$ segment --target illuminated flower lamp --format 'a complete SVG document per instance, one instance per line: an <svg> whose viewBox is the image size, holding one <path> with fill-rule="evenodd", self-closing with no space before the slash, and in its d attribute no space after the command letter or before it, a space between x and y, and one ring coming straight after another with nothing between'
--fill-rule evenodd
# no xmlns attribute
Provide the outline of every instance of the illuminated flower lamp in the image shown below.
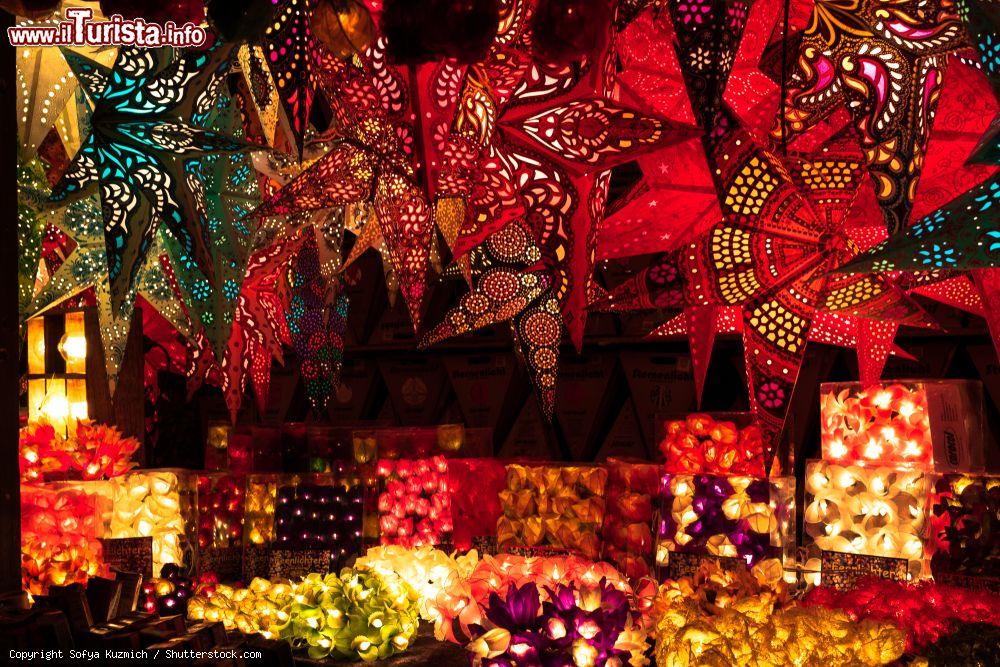
<svg viewBox="0 0 1000 667"><path fill-rule="evenodd" d="M150 613L157 613L164 616L175 614L183 614L187 612L189 602L194 594L195 581L188 577L183 576L178 565L169 562L162 567L161 576L152 579L144 583L142 589L143 598L141 603L143 611Z"/></svg>
<svg viewBox="0 0 1000 667"><path fill-rule="evenodd" d="M682 475L666 473L661 480L660 497L660 516L657 527L656 564L668 568L674 553L702 556L741 559L751 566L776 559L781 564L789 561L794 543L795 507L794 501L795 481L792 477L757 478L746 476L701 475Z"/></svg>
<svg viewBox="0 0 1000 667"><path fill-rule="evenodd" d="M104 503L99 496L81 489L23 486L21 493L21 562L23 587L33 595L45 594L50 585L60 586L75 583L86 583L91 576L106 576L107 570L102 557L102 546L98 538L102 530L101 513Z"/></svg>
<svg viewBox="0 0 1000 667"><path fill-rule="evenodd" d="M909 381L888 381L868 386L857 383L825 383L821 385L821 442L824 461L840 464L905 464L932 465L940 472L965 472L982 469L979 442L982 437L982 427L978 415L982 413L981 392L974 383L962 381Z"/></svg>
<svg viewBox="0 0 1000 667"><path fill-rule="evenodd" d="M817 571L821 563L821 552L825 551L905 559L907 567L907 578L916 580L929 576L929 550L925 550L929 522L928 517L931 477L925 467L914 466L904 469L883 466L841 465L824 461L811 461L807 463L805 481L804 544L808 554L807 569Z"/></svg>
<svg viewBox="0 0 1000 667"><path fill-rule="evenodd" d="M393 577L383 577L373 571L360 568L345 568L338 574L310 574L294 584L295 593L289 605L277 615L282 624L272 627L278 637L287 641L296 649L306 649L309 659L318 660L329 657L369 662L390 657L408 649L415 637L419 623L419 614L413 599L415 594L405 582Z"/></svg>
<svg viewBox="0 0 1000 667"><path fill-rule="evenodd" d="M107 531L105 537L113 538L152 537L154 576L160 576L162 568L168 564L182 564L188 540L186 514L191 515L193 490L190 480L180 472L169 470L150 470L130 473L110 480L111 510L107 520Z"/></svg>
<svg viewBox="0 0 1000 667"><path fill-rule="evenodd" d="M475 552L470 552L471 559L456 561L456 576L434 575L435 580L447 579L446 584L433 599L424 599L421 603L421 612L429 619L433 619L435 638L461 644L472 638L475 625L483 625L492 594L503 594L512 586L519 588L529 583L536 585L544 600L548 601L548 594L559 586L574 586L579 589L595 587L603 581L635 600L640 608L645 606L645 601L652 598L652 591L633 590L624 576L609 563L573 556L552 556L530 557L507 553L491 556L487 555L474 563ZM415 567L406 564L405 570L397 564L394 568L398 576L409 580ZM376 568L384 568L387 564L373 562L370 551L366 561ZM421 589L426 591L428 587L425 583Z"/></svg>
<svg viewBox="0 0 1000 667"><path fill-rule="evenodd" d="M1000 512L1000 475L951 474L939 476L934 482L930 514L930 542L933 552L931 560L932 573L936 581L969 585L981 582L995 585L1000 582L1000 532L996 528Z"/></svg>
<svg viewBox="0 0 1000 667"><path fill-rule="evenodd" d="M293 586L285 582L273 582L255 577L246 588L236 588L226 585L216 585L212 587L200 586L195 596L190 599L187 610L189 619L199 621L222 622L227 630L237 630L246 635L260 634L268 638L272 636L271 627L281 622L281 614L287 621L287 613L282 611L290 605L294 591Z"/></svg>
<svg viewBox="0 0 1000 667"><path fill-rule="evenodd" d="M428 459L381 459L377 465L377 474L381 482L380 492L377 502L382 545L395 544L410 547L440 544L450 541L453 525L451 507L451 493L448 486L448 461L442 456L435 456Z"/></svg>
<svg viewBox="0 0 1000 667"><path fill-rule="evenodd" d="M51 314L30 319L27 324L28 352L28 418L32 421L43 419L52 424L58 432L67 437L75 433L77 420L87 419L89 415L86 372L87 346L85 316L83 311L73 311L62 314Z"/></svg>
<svg viewBox="0 0 1000 667"><path fill-rule="evenodd" d="M590 559L599 557L601 549L600 530L604 520L607 472L604 468L588 466L527 466L512 464L507 466L507 488L500 492L500 501L503 514L497 521L497 538L500 548L538 555L573 552Z"/></svg>
<svg viewBox="0 0 1000 667"><path fill-rule="evenodd" d="M908 386L896 383L863 388L857 385L853 389L836 385L823 385L821 392L822 445L824 460L837 463L876 462L930 463L932 458L931 431L927 395L922 386Z"/></svg>
<svg viewBox="0 0 1000 667"><path fill-rule="evenodd" d="M660 589L652 617L656 639L654 663L660 667L677 667L689 665L737 665L752 664L826 666L870 666L896 664L906 649L906 633L889 620L867 618L861 619L842 610L803 606L791 601L779 580L744 572L737 574L724 570L714 563L703 563L694 575L667 582Z"/></svg>

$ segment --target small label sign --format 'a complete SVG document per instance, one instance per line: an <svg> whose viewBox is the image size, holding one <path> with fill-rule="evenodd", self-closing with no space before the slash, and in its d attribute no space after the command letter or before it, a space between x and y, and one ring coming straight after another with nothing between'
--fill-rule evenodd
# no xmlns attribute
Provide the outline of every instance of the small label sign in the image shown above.
<svg viewBox="0 0 1000 667"><path fill-rule="evenodd" d="M118 571L140 574L145 580L153 577L153 549L151 536L144 537L101 539L103 558L104 562Z"/></svg>
<svg viewBox="0 0 1000 667"><path fill-rule="evenodd" d="M266 546L250 544L246 546L242 555L242 579L247 582L257 577L266 578L269 576L269 548Z"/></svg>
<svg viewBox="0 0 1000 667"><path fill-rule="evenodd" d="M746 561L737 557L726 557L704 554L699 554L680 552L670 552L667 562L662 568L661 572L664 579L677 579L695 575L702 562L713 561L724 571L738 571L747 569Z"/></svg>
<svg viewBox="0 0 1000 667"><path fill-rule="evenodd" d="M227 547L208 547L200 549L199 558L199 568L201 572L213 572L223 581L233 581L242 578L243 572L243 549L237 545Z"/></svg>
<svg viewBox="0 0 1000 667"><path fill-rule="evenodd" d="M908 560L904 558L898 558L827 551L822 551L821 558L821 576L822 584L840 589L850 588L861 578L872 577L905 582L908 578Z"/></svg>
<svg viewBox="0 0 1000 667"><path fill-rule="evenodd" d="M330 550L300 550L272 549L270 553L269 566L269 578L274 579L278 578L297 579L313 573L324 574L330 572L331 554Z"/></svg>
<svg viewBox="0 0 1000 667"><path fill-rule="evenodd" d="M995 593L1000 593L1000 577L965 575L957 573L934 573L935 580L941 583L981 591L987 591Z"/></svg>

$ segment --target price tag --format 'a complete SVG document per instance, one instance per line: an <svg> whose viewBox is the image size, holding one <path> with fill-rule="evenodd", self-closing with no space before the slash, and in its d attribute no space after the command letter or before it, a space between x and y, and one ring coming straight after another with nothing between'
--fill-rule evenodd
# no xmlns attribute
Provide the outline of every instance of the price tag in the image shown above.
<svg viewBox="0 0 1000 667"><path fill-rule="evenodd" d="M1000 577L985 576L965 575L958 573L934 573L935 580L941 583L981 591L987 591L995 593L1000 593Z"/></svg>
<svg viewBox="0 0 1000 667"><path fill-rule="evenodd" d="M499 553L499 549L496 537L494 536L477 536L472 539L472 548L476 550L481 556L488 555L495 555Z"/></svg>
<svg viewBox="0 0 1000 667"><path fill-rule="evenodd" d="M202 548L199 553L199 572L213 572L218 576L220 581L233 581L243 578L243 549L237 545L227 547L210 547Z"/></svg>
<svg viewBox="0 0 1000 667"><path fill-rule="evenodd" d="M909 572L907 559L899 558L847 553L828 551L822 551L821 558L821 578L822 584L841 589L853 587L857 580L867 577L873 577L898 581L907 581Z"/></svg>
<svg viewBox="0 0 1000 667"><path fill-rule="evenodd" d="M103 559L106 564L120 571L134 573L142 575L144 579L151 579L153 574L153 557L152 536L142 537L101 539Z"/></svg>
<svg viewBox="0 0 1000 667"><path fill-rule="evenodd" d="M331 555L330 550L302 550L272 549L270 553L269 566L269 579L276 579L282 578L289 579L297 579L313 573L325 574L330 571Z"/></svg>
<svg viewBox="0 0 1000 667"><path fill-rule="evenodd" d="M502 552L524 557L545 557L564 556L571 555L573 552L569 549L561 547L547 546L503 546Z"/></svg>
<svg viewBox="0 0 1000 667"><path fill-rule="evenodd" d="M715 562L725 571L734 571L745 570L747 566L746 561L737 557L725 557L712 555L670 551L666 565L661 566L661 576L665 579L676 579L693 576L699 568L702 562L709 561Z"/></svg>

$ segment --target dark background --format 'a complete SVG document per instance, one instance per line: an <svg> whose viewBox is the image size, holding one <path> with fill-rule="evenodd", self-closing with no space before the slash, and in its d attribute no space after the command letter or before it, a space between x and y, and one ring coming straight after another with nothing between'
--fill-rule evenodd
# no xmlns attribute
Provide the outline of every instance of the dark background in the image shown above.
<svg viewBox="0 0 1000 667"><path fill-rule="evenodd" d="M590 317L582 355L565 343L561 357L555 417L550 425L541 416L529 380L515 354L507 325L500 325L420 351L401 298L389 305L378 255L370 251L358 262L353 282L342 382L325 415L313 414L298 379L295 355L286 350L286 365L274 367L268 409L260 414L251 395L247 395L236 426L293 421L326 422L339 426L462 424L493 429L494 454L501 457L530 456L542 459L592 461L612 454L655 459L657 416L682 415L697 408L687 340L647 341L644 335L675 313L594 314ZM896 343L916 357L916 362L890 356L882 378L956 378L984 382L986 450L991 469L1000 469L1000 456L992 433L1000 432L1000 367L983 319L916 296L944 327L940 331L901 328ZM229 419L220 391L206 385L187 403L184 376L161 372L159 400L146 403L148 466L202 466L203 430L208 421ZM819 455L819 383L858 379L855 350L810 343L790 408L786 434L799 462ZM748 410L741 340L736 336L718 336L708 374L701 409L708 411ZM461 281L443 280L434 287L424 320L432 327L465 288ZM615 264L602 267L601 281L613 286L642 262Z"/></svg>

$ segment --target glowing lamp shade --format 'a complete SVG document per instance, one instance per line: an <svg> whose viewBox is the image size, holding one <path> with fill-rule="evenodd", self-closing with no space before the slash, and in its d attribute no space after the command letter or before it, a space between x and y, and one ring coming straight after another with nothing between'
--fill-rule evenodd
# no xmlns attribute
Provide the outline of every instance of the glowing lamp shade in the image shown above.
<svg viewBox="0 0 1000 667"><path fill-rule="evenodd" d="M72 312L65 315L65 331L58 344L58 349L66 364L66 373L86 373L87 342L85 332L84 312Z"/></svg>
<svg viewBox="0 0 1000 667"><path fill-rule="evenodd" d="M30 319L27 323L27 330L28 344L27 348L28 360L28 374L45 374L45 354L46 350L45 341L45 323L44 319L40 317Z"/></svg>
<svg viewBox="0 0 1000 667"><path fill-rule="evenodd" d="M932 476L926 466L896 464L892 466L854 464L842 465L825 461L811 461L807 463L805 479L804 546L809 560L806 567L813 570L819 568L822 550L902 559L906 561L908 578L916 580L929 576L929 551L925 548L930 520L929 505Z"/></svg>
<svg viewBox="0 0 1000 667"><path fill-rule="evenodd" d="M29 420L45 419L66 437L75 434L77 420L89 418L86 372L87 346L84 311L75 311L59 315L48 315L31 319L27 324L28 380L28 404ZM46 341L51 341L62 333L56 346L59 355L55 358L47 348Z"/></svg>

